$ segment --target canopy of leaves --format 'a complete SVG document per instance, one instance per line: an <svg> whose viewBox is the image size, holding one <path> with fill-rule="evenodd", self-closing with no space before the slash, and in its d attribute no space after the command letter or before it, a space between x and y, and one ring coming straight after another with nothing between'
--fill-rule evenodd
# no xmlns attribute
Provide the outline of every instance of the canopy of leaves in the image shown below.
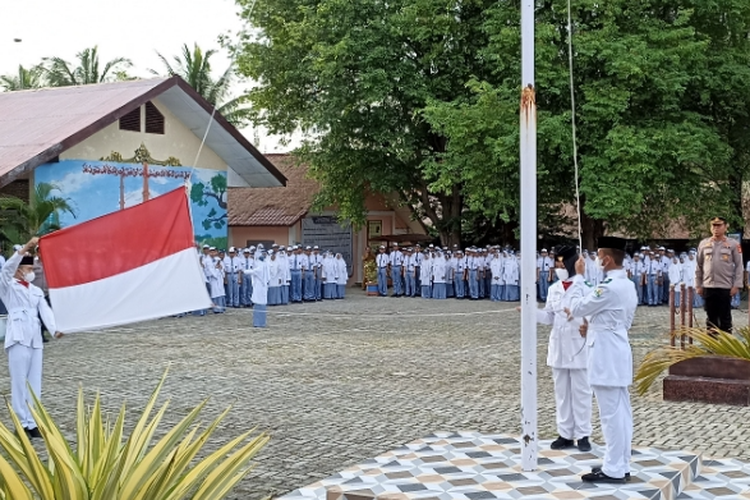
<svg viewBox="0 0 750 500"><path fill-rule="evenodd" d="M297 154L323 186L319 204L337 204L343 217L362 223L366 190L401 194L402 201L413 208L415 218L431 220L446 240L456 232L467 213L514 224L518 217L518 105L521 88L519 6L513 2L406 0L272 0L257 2L238 0L249 26L236 45L239 71L260 84L250 92L254 119L277 133L290 133L299 127L311 137ZM584 215L600 233L606 227L648 239L674 217L695 227L709 213L729 213L738 223L741 215L740 187L748 169L750 91L750 2L739 0L649 0L645 2L573 0L574 65L581 187ZM564 205L574 203L574 188L566 0L540 0L536 16L536 84L539 109L539 155L538 177L541 223L554 226Z"/></svg>
<svg viewBox="0 0 750 500"><path fill-rule="evenodd" d="M14 197L0 197L0 237L9 243L19 243L27 241L34 236L41 236L61 228L60 223L60 213L67 212L75 216L75 211L68 198L52 195L57 188L54 184L40 182L36 186L29 203Z"/></svg>

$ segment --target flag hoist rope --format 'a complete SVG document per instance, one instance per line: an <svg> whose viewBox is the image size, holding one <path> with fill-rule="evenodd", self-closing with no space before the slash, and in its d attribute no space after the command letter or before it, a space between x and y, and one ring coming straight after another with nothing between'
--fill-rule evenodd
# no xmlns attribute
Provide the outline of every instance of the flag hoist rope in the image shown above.
<svg viewBox="0 0 750 500"><path fill-rule="evenodd" d="M567 0L568 51L569 73L569 78L571 105L571 124L573 153L574 173L576 205L577 225L577 233L578 237L579 251L583 251L582 238L581 205L580 201L579 178L578 153L577 146L575 98L573 67L573 45L572 41L573 33L571 0Z"/></svg>

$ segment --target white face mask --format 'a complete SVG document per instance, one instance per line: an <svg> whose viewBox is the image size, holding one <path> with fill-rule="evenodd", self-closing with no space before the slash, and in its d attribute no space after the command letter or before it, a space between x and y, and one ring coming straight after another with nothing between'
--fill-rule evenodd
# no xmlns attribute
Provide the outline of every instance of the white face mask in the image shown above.
<svg viewBox="0 0 750 500"><path fill-rule="evenodd" d="M604 266L599 256L596 256L595 260L595 264L599 270L604 271Z"/></svg>
<svg viewBox="0 0 750 500"><path fill-rule="evenodd" d="M29 283L34 281L35 279L35 274L34 272L31 272L24 274L24 280Z"/></svg>
<svg viewBox="0 0 750 500"><path fill-rule="evenodd" d="M557 277L560 281L565 281L569 278L569 274L567 270L568 269L560 268L555 268L555 273Z"/></svg>

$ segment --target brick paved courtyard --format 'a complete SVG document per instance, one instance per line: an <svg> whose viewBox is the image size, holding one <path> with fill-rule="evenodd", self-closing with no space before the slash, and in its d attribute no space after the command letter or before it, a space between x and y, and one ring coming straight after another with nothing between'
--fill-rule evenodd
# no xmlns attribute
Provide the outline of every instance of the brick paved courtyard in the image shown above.
<svg viewBox="0 0 750 500"><path fill-rule="evenodd" d="M269 329L250 329L251 310L233 310L222 316L172 318L95 333L76 334L46 345L43 401L67 434L74 435L75 399L81 383L89 395L99 390L106 408L115 413L125 401L133 411L141 409L167 365L171 368L161 399L172 399L163 430L204 398L211 397L204 422L230 404L234 407L212 442L214 446L254 426L271 433L272 440L256 461L257 467L229 498L254 499L286 492L332 474L346 466L439 430L470 430L520 434L519 395L519 317L514 304L444 300L370 298L351 288L347 300L269 309ZM703 451L708 455L750 459L750 408L661 402L660 386L645 397L634 397L635 445ZM640 308L631 335L636 361L664 339L667 308ZM545 364L547 327L539 327L539 438L555 438L554 411L550 373ZM0 363L0 390L7 393L9 386L6 362ZM736 312L736 324L747 324L745 313ZM7 411L0 411L0 420L8 424ZM594 441L601 440L596 421Z"/></svg>

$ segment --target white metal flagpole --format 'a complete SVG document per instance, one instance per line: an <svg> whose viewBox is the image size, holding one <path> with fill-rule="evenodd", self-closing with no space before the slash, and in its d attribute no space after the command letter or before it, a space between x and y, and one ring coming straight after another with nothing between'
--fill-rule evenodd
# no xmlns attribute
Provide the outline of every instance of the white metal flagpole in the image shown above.
<svg viewBox="0 0 750 500"><path fill-rule="evenodd" d="M521 196L520 200L521 257L521 399L522 425L522 470L531 471L537 469L537 367L536 284L537 218L537 150L536 137L537 133L535 92L534 83L534 18L535 0L521 0L521 32L522 88L520 117L520 160Z"/></svg>

